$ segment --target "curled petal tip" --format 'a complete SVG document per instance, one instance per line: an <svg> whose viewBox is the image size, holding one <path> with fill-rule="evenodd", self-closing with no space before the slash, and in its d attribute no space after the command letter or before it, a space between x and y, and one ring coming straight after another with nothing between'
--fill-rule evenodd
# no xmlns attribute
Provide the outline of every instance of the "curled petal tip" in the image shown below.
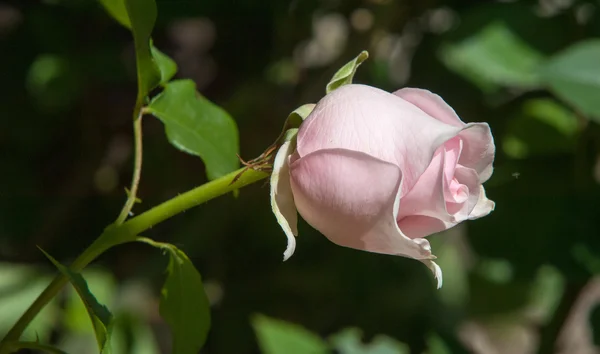
<svg viewBox="0 0 600 354"><path fill-rule="evenodd" d="M283 259L285 261L291 257L295 250L296 244L295 237L297 234L297 212L291 187L288 160L289 156L293 153L295 144L287 140L280 148L276 155L273 167L273 172L271 178L271 203L273 212L278 222L282 228L287 238L287 245Z"/></svg>
<svg viewBox="0 0 600 354"><path fill-rule="evenodd" d="M430 260L423 260L423 262L432 272L434 276L437 281L437 289L441 288L443 284L443 280L442 271L440 267L434 262Z"/></svg>
<svg viewBox="0 0 600 354"><path fill-rule="evenodd" d="M288 243L286 249L283 254L283 260L284 262L288 260L293 254L295 251L296 245L296 241L294 236L291 237L288 236Z"/></svg>

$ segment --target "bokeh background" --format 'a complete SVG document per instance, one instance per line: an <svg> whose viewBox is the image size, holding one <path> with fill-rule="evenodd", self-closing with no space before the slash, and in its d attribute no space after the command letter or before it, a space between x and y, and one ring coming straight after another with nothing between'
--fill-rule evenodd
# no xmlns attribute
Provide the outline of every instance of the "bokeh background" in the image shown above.
<svg viewBox="0 0 600 354"><path fill-rule="evenodd" d="M354 81L392 90L407 86L426 88L441 95L465 121L489 122L497 144L496 171L485 187L497 208L490 216L429 237L444 273L444 288L437 290L427 268L412 260L337 247L302 221L296 252L288 262L280 262L287 242L270 209L268 184L259 183L181 214L153 228L145 236L174 243L186 252L202 274L212 310L212 328L203 353L261 353L252 325L283 326L285 333L298 330L256 315L291 322L333 343L339 353L595 353L594 322L600 324L595 308L600 298L600 282L593 277L600 268L600 133L595 116L538 78L537 67L568 47L600 36L600 2L576 0L522 0L516 1L438 0L158 0L158 21L153 34L154 44L179 64L178 78L193 78L201 93L227 110L238 123L242 158L256 158L277 136L288 113L302 104L319 101L333 72L365 48L371 56L359 69ZM58 0L0 2L0 330L1 336L52 278L55 272L36 245L65 263L75 258L118 215L132 171L131 112L136 95L134 50L130 33L110 18L96 1ZM140 243L112 248L84 272L92 290L118 318L113 343L116 353L152 354L169 353L170 332L158 315L158 298L167 259L160 252ZM206 181L202 160L178 151L168 143L160 120L144 119L144 166L136 214ZM95 353L94 337L85 310L68 288L35 321L25 335L58 345L69 353ZM600 99L600 51L590 51L587 64L571 63L576 70L596 61L599 69L578 75L591 88L581 94ZM283 350L272 354L301 353L295 345Z"/></svg>

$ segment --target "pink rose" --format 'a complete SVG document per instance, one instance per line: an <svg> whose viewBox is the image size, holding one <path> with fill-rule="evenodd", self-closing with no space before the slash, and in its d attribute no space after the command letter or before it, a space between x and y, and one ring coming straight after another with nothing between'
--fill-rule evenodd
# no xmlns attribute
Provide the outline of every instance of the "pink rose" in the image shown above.
<svg viewBox="0 0 600 354"><path fill-rule="evenodd" d="M494 208L494 203L487 198L482 183L491 177L495 148L489 126L485 123L463 123L450 106L440 97L426 90L405 88L391 94L373 87L352 84L341 87L324 97L302 124L296 137L282 146L276 157L272 179L272 202L274 211L288 238L288 248L284 254L285 260L294 252L297 218L296 209L307 222L333 242L342 246L378 253L404 256L423 261L434 273L441 287L441 271L435 263L429 242L424 237L450 228L465 220L477 219L490 213Z"/></svg>

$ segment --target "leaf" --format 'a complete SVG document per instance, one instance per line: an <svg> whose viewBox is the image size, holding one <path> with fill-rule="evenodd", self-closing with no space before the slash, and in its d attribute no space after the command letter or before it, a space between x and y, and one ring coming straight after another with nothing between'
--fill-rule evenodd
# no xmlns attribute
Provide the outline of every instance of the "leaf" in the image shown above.
<svg viewBox="0 0 600 354"><path fill-rule="evenodd" d="M537 156L551 156L559 154L574 153L579 129L579 123L577 117L571 110L552 99L532 99L524 102L521 110L508 121L505 134L502 139L502 148L509 157L516 159L522 159ZM531 134L534 130L537 134Z"/></svg>
<svg viewBox="0 0 600 354"><path fill-rule="evenodd" d="M89 334L93 336L95 331L92 325L89 324L88 313L86 306L79 298L77 291L74 290L67 293L65 299L63 299L64 304L64 308L62 316L62 326L71 333L82 334L84 335ZM117 289L116 280L111 273L103 270L93 269L88 268L80 273L85 279L88 287L98 301L106 306L113 306ZM114 329L111 333L111 341L114 341ZM66 350L68 348L62 347Z"/></svg>
<svg viewBox="0 0 600 354"><path fill-rule="evenodd" d="M80 274L72 271L68 268L62 265L46 252L40 249L46 256L57 268L57 269L67 277L77 292L84 304L86 308L94 329L99 349L101 353L106 353L110 351L109 339L110 335L110 327L112 320L112 315L106 307L98 302L89 289L86 281Z"/></svg>
<svg viewBox="0 0 600 354"><path fill-rule="evenodd" d="M173 353L182 354L197 354L203 345L210 327L210 315L209 302L204 290L201 276L184 252L169 244L160 244L168 253L170 257L167 271L168 275L161 291L160 306L160 314L170 327L173 338Z"/></svg>
<svg viewBox="0 0 600 354"><path fill-rule="evenodd" d="M284 124L284 126L279 136L275 142L270 147L277 147L281 145L286 141L290 140L290 133L288 133L291 129L296 133L301 124L312 111L316 105L314 104L304 104L293 111L289 114ZM293 132L292 135L296 135Z"/></svg>
<svg viewBox="0 0 600 354"><path fill-rule="evenodd" d="M256 333L262 354L321 354L330 353L327 344L318 336L300 326L283 321L270 318L263 315L257 315L252 318L252 325Z"/></svg>
<svg viewBox="0 0 600 354"><path fill-rule="evenodd" d="M136 104L136 111L141 107L144 102L145 97L149 94L151 90L159 84L161 80L161 74L152 56L150 48L150 40L152 29L153 29L157 14L156 4L154 0L125 0L125 4L130 22L135 44L136 64L137 71L138 93Z"/></svg>
<svg viewBox="0 0 600 354"><path fill-rule="evenodd" d="M37 268L33 266L4 262L0 262L0 336L8 332L14 324L34 301L53 278L47 274L42 274ZM50 303L43 308L26 329L20 339L23 341L34 341L38 339L41 341L49 341L53 330L57 325L58 319L61 317L59 299L55 297Z"/></svg>
<svg viewBox="0 0 600 354"><path fill-rule="evenodd" d="M101 2L109 14L121 24L131 30L134 39L138 88L138 93L136 101L136 114L142 106L147 95L161 82L161 78L167 77L169 72L161 73L155 59L160 62L159 64L166 65L165 70L172 70L167 61L168 57L160 52L156 54L157 58L153 57L150 41L152 30L156 21L157 13L156 4L154 0L101 0Z"/></svg>
<svg viewBox="0 0 600 354"><path fill-rule="evenodd" d="M152 54L161 74L161 84L166 84L176 73L178 68L174 60L165 54L160 51L152 44L151 49Z"/></svg>
<svg viewBox="0 0 600 354"><path fill-rule="evenodd" d="M336 350L341 354L407 354L410 352L407 345L387 336L381 335L376 336L370 344L363 344L361 339L362 337L362 332L356 328L347 328L332 336L330 340Z"/></svg>
<svg viewBox="0 0 600 354"><path fill-rule="evenodd" d="M209 179L214 179L233 171L238 168L239 162L236 155L239 148L237 127L234 120L225 111L202 96L196 91L195 84L190 80L175 80L165 85L165 90L154 98L148 106L148 111L157 117L164 123L167 136L172 145L181 150L190 154L198 156L204 161Z"/></svg>
<svg viewBox="0 0 600 354"><path fill-rule="evenodd" d="M369 55L367 51L362 51L358 56L351 61L346 64L336 72L326 87L326 93L328 94L341 86L351 84L357 69L363 61L367 59Z"/></svg>
<svg viewBox="0 0 600 354"><path fill-rule="evenodd" d="M100 2L111 16L123 26L129 29L131 28L131 24L127 10L125 6L125 0L100 0Z"/></svg>
<svg viewBox="0 0 600 354"><path fill-rule="evenodd" d="M600 40L595 39L580 42L553 56L540 70L541 76L554 92L558 96L572 105L590 118L600 122L600 71Z"/></svg>
<svg viewBox="0 0 600 354"><path fill-rule="evenodd" d="M523 41L503 23L495 22L485 27L481 31L459 43L443 46L439 54L442 60L447 67L461 75L484 91L489 92L496 90L500 86L506 86L527 89L535 88L541 85L541 80L536 70L542 62L543 56Z"/></svg>

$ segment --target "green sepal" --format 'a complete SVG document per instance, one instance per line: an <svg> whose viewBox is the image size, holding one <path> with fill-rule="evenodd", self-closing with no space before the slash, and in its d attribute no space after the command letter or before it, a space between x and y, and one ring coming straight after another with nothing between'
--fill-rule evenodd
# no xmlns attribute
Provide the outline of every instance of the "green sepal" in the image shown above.
<svg viewBox="0 0 600 354"><path fill-rule="evenodd" d="M344 65L336 72L326 87L326 93L328 94L342 86L346 85L351 84L357 69L363 61L364 62L369 56L368 51L362 51L359 55L349 62Z"/></svg>

